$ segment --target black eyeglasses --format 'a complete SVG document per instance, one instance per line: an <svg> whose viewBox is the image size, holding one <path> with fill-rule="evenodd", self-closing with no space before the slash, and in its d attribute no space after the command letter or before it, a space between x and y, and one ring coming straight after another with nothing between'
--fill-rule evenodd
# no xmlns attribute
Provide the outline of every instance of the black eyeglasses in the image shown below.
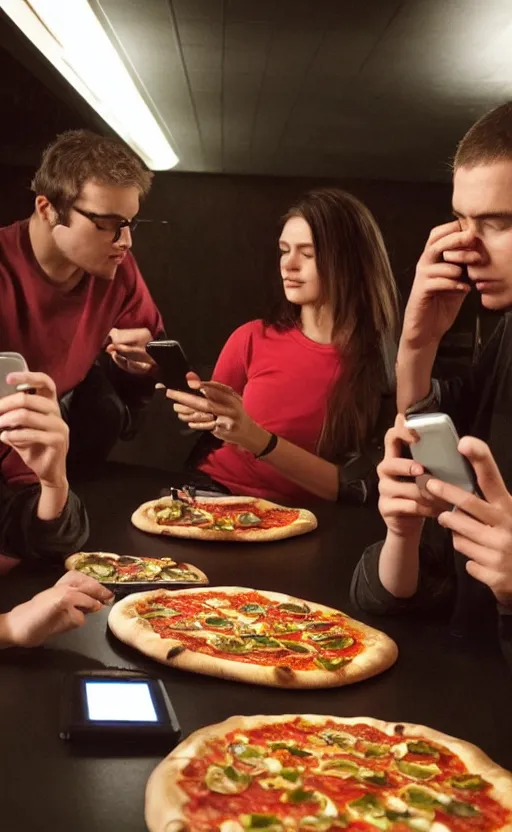
<svg viewBox="0 0 512 832"><path fill-rule="evenodd" d="M112 239L113 244L120 239L122 228L129 228L130 232L134 232L138 224L141 220L137 218L130 220L124 219L120 219L118 215L104 214L99 214L87 211L72 205L72 209L91 221L98 230L111 232L114 235Z"/></svg>

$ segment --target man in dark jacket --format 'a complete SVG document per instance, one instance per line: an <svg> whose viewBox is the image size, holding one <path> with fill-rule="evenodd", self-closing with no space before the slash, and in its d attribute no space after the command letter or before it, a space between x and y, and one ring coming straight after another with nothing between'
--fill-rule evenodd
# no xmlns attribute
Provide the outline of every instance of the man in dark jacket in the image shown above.
<svg viewBox="0 0 512 832"><path fill-rule="evenodd" d="M380 466L380 510L388 529L386 540L367 549L356 570L352 587L353 598L362 608L376 612L410 612L443 606L452 614L452 632L485 641L499 627L504 651L512 665L512 444L509 433L512 422L512 320L509 313L502 318L471 377L439 383L430 378L440 340L453 323L471 286L479 292L484 308L503 312L512 308L512 101L488 113L471 128L459 145L454 164L453 209L456 221L433 229L420 259L405 314L397 362L397 393L399 414L442 410L452 417L460 435L466 434L458 448L474 466L482 497L431 478L422 488L414 478L424 473L422 467L401 456L401 442L412 443L415 438L404 428L402 415L386 438L386 455ZM443 500L456 511L440 510L436 500ZM462 277L466 268L469 284Z"/></svg>

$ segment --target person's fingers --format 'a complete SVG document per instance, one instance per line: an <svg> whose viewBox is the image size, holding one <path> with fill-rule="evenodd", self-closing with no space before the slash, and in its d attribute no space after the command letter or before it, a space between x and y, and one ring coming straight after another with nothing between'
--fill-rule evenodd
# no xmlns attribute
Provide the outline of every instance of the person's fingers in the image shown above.
<svg viewBox="0 0 512 832"><path fill-rule="evenodd" d="M503 479L493 456L488 445L481 440L474 437L466 436L461 439L458 446L458 450L467 458L473 467L477 478L478 484L486 500L490 503L506 500L509 495Z"/></svg>
<svg viewBox="0 0 512 832"><path fill-rule="evenodd" d="M441 526L450 530L455 533L468 539L479 545L492 547L494 538L494 529L489 526L482 523L465 513L457 510L453 511L445 511L439 516L438 521Z"/></svg>
<svg viewBox="0 0 512 832"><path fill-rule="evenodd" d="M213 420L209 422L189 422L188 425L191 428L195 430L211 431L215 429L217 424L216 420Z"/></svg>
<svg viewBox="0 0 512 832"><path fill-rule="evenodd" d="M66 434L51 432L45 430L23 429L6 430L0 431L0 441L14 448L23 449L35 445L41 445L47 447L65 447L66 443Z"/></svg>
<svg viewBox="0 0 512 832"><path fill-rule="evenodd" d="M30 394L27 392L18 392L0 399L0 416L4 414L11 414L12 412L21 410L47 414L53 413L60 416L60 411L56 400L39 395Z"/></svg>
<svg viewBox="0 0 512 832"><path fill-rule="evenodd" d="M454 532L452 536L453 547L455 551L459 552L474 561L490 569L494 569L499 561L499 553L498 553L467 538Z"/></svg>
<svg viewBox="0 0 512 832"><path fill-rule="evenodd" d="M174 402L173 406L173 410L178 414L187 415L189 416L199 412L184 405L179 404Z"/></svg>
<svg viewBox="0 0 512 832"><path fill-rule="evenodd" d="M36 390L39 396L56 400L57 396L56 391L56 386L53 380L45 373L25 371L23 372L17 372L9 373L6 378L7 383L11 385L27 385Z"/></svg>
<svg viewBox="0 0 512 832"><path fill-rule="evenodd" d="M466 564L466 571L475 579L486 585L494 591L499 584L501 575L495 571L495 570L469 559Z"/></svg>
<svg viewBox="0 0 512 832"><path fill-rule="evenodd" d="M427 493L421 492L417 485L413 482L408 482L392 479L385 478L380 480L379 485L379 493L383 496L408 499L414 501L423 503L427 505L433 505L436 499Z"/></svg>
<svg viewBox="0 0 512 832"><path fill-rule="evenodd" d="M113 596L112 592L95 579L76 570L73 570L68 572L58 580L56 585L68 585L94 598L103 603L110 601Z"/></svg>
<svg viewBox="0 0 512 832"><path fill-rule="evenodd" d="M405 477L410 478L420 477L424 473L424 469L420 464L412 460L401 457L384 457L377 469L377 471L380 477L399 478Z"/></svg>
<svg viewBox="0 0 512 832"><path fill-rule="evenodd" d="M429 282L435 278L442 278L457 282L461 279L462 273L460 266L449 262L443 261L427 266L424 270L424 274Z"/></svg>
<svg viewBox="0 0 512 832"><path fill-rule="evenodd" d="M136 328L126 329L112 328L108 334L114 346L129 345L137 345L141 346L146 344L152 337L148 328Z"/></svg>
<svg viewBox="0 0 512 832"><path fill-rule="evenodd" d="M400 516L415 517L421 517L426 518L436 516L434 509L411 500L405 499L397 499L381 498L379 501L379 511L383 517Z"/></svg>
<svg viewBox="0 0 512 832"><path fill-rule="evenodd" d="M85 593L70 587L65 589L65 593L63 596L63 601L69 608L74 607L86 613L99 611L103 605L101 601Z"/></svg>
<svg viewBox="0 0 512 832"><path fill-rule="evenodd" d="M5 413L0 416L0 430L15 428L31 428L39 430L50 430L55 427L55 422L50 415L26 409L27 408L20 408L15 410Z"/></svg>
<svg viewBox="0 0 512 832"><path fill-rule="evenodd" d="M208 382L202 384L201 389L205 396L210 400L226 406L232 404L234 400L241 403L242 397L230 387L216 382Z"/></svg>
<svg viewBox="0 0 512 832"><path fill-rule="evenodd" d="M195 390L199 390L203 383L200 377L197 373L191 371L186 374L186 379L188 384L191 389Z"/></svg>
<svg viewBox="0 0 512 832"><path fill-rule="evenodd" d="M447 295L452 294L455 296L459 297L471 291L471 286L461 281L459 282L452 279L444 278L436 278L434 277L429 279L425 286L425 290L428 295L432 295L442 293Z"/></svg>
<svg viewBox="0 0 512 832"><path fill-rule="evenodd" d="M468 229L462 231L459 224L459 229L444 235L435 235L434 239L430 238L424 253L430 261L441 260L443 256L444 252L455 249L459 250L464 249L470 249L475 239L474 233Z"/></svg>
<svg viewBox="0 0 512 832"><path fill-rule="evenodd" d="M177 414L179 420L185 423L204 424L215 422L215 417L211 414L204 414L193 412L188 415L186 414Z"/></svg>
<svg viewBox="0 0 512 832"><path fill-rule="evenodd" d="M493 526L496 520L496 512L492 506L477 496L457 486L433 478L428 480L425 487L427 491L436 497L470 515L486 525Z"/></svg>
<svg viewBox="0 0 512 832"><path fill-rule="evenodd" d="M443 256L444 262L465 265L463 264L472 265L478 263L482 260L481 254L477 251L469 249L464 249L460 250L456 249L451 251L445 251Z"/></svg>
<svg viewBox="0 0 512 832"><path fill-rule="evenodd" d="M432 246L440 240L446 238L447 236L461 231L460 220L455 219L440 225L433 228L430 233L427 242L427 247Z"/></svg>
<svg viewBox="0 0 512 832"><path fill-rule="evenodd" d="M113 349L107 351L111 354L117 353L119 355L130 360L144 360L149 363L150 359L144 348L138 345L118 344L116 345L110 345Z"/></svg>
<svg viewBox="0 0 512 832"><path fill-rule="evenodd" d="M209 391L230 394L230 395L235 393L232 387L219 382L213 381L202 382L202 386Z"/></svg>
<svg viewBox="0 0 512 832"><path fill-rule="evenodd" d="M206 412L210 412L210 409L205 398L194 394L170 389L166 389L166 397L177 403L196 411Z"/></svg>

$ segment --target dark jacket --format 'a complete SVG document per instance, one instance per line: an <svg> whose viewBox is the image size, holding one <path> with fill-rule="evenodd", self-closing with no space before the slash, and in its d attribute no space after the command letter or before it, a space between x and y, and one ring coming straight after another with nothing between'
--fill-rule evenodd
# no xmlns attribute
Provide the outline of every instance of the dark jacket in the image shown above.
<svg viewBox="0 0 512 832"><path fill-rule="evenodd" d="M413 613L436 611L450 615L452 632L460 636L472 638L477 635L483 639L499 633L504 654L512 667L512 611L498 605L492 592L484 585L468 575L465 568L466 558L453 550L451 535L434 521L426 521L420 548L420 569L418 589L414 596L408 599L397 599L384 588L379 579L378 568L382 541L367 548L356 568L352 581L351 594L353 602L366 611L378 614ZM494 456L508 490L512 491L512 313L507 313L500 321L472 372L466 377L436 383L438 394L437 409L450 415L460 435L473 435L487 442Z"/></svg>
<svg viewBox="0 0 512 832"><path fill-rule="evenodd" d="M89 533L88 519L84 508L78 497L70 491L67 502L60 516L53 521L43 521L37 517L36 508L40 493L39 485L24 487L16 491L11 489L0 479L0 553L14 558L27 559L49 559L58 560L79 550L84 545Z"/></svg>

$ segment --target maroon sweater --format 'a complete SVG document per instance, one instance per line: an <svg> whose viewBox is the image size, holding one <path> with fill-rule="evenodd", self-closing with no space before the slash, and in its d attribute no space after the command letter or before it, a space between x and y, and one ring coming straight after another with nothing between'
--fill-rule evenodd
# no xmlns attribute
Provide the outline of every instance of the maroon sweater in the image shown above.
<svg viewBox="0 0 512 832"><path fill-rule="evenodd" d="M24 356L31 371L45 372L54 379L59 396L72 389L84 379L98 355L106 345L108 334L112 327L125 328L147 327L155 338L163 329L162 319L145 284L132 254L128 253L112 281L87 274L71 292L65 294L52 284L36 260L29 238L28 219L0 229L0 351L16 351ZM0 473L5 481L14 483L31 482L34 478L15 453L6 453L6 447L0 443Z"/></svg>

